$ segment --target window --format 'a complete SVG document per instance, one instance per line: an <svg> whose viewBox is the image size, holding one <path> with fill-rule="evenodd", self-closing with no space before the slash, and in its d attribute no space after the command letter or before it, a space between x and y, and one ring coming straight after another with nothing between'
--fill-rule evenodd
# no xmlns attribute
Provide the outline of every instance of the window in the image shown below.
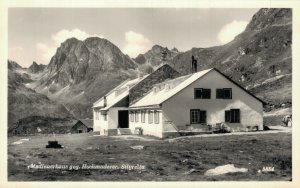
<svg viewBox="0 0 300 188"><path fill-rule="evenodd" d="M211 89L197 88L195 88L194 91L194 98L197 99L210 99L211 97Z"/></svg>
<svg viewBox="0 0 300 188"><path fill-rule="evenodd" d="M107 121L107 111L101 111L100 113L99 111L99 119L101 116L100 115L102 115L104 121Z"/></svg>
<svg viewBox="0 0 300 188"><path fill-rule="evenodd" d="M99 112L97 111L95 111L95 114L96 120L99 120Z"/></svg>
<svg viewBox="0 0 300 188"><path fill-rule="evenodd" d="M135 122L138 122L139 120L139 112L137 111L135 111Z"/></svg>
<svg viewBox="0 0 300 188"><path fill-rule="evenodd" d="M144 123L145 123L145 113L146 115L145 111L141 111L141 122Z"/></svg>
<svg viewBox="0 0 300 188"><path fill-rule="evenodd" d="M155 124L159 124L159 112L158 111L154 111L154 120Z"/></svg>
<svg viewBox="0 0 300 188"><path fill-rule="evenodd" d="M190 119L191 117L190 121L191 123L192 124L206 123L206 111L202 111L199 109L192 109L190 112Z"/></svg>
<svg viewBox="0 0 300 188"><path fill-rule="evenodd" d="M223 88L221 89L216 89L216 98L219 99L232 99L232 89L230 88Z"/></svg>
<svg viewBox="0 0 300 188"><path fill-rule="evenodd" d="M199 123L200 121L200 115L199 111L201 110L192 110L190 111L191 119L191 124Z"/></svg>
<svg viewBox="0 0 300 188"><path fill-rule="evenodd" d="M151 124L153 123L153 113L154 112L150 111L148 113L148 123Z"/></svg>
<svg viewBox="0 0 300 188"><path fill-rule="evenodd" d="M130 121L133 122L134 122L134 112L132 111L130 111Z"/></svg>
<svg viewBox="0 0 300 188"><path fill-rule="evenodd" d="M240 109L230 109L232 110L225 111L225 122L234 123L240 123Z"/></svg>

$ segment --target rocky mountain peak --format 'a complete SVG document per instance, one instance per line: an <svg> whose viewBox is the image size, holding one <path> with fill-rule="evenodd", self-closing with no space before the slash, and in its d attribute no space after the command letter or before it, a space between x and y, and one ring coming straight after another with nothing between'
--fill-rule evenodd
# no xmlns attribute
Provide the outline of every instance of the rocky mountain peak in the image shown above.
<svg viewBox="0 0 300 188"><path fill-rule="evenodd" d="M9 70L13 70L22 69L22 67L16 62L12 60L8 60L7 62L8 64L8 68Z"/></svg>
<svg viewBox="0 0 300 188"><path fill-rule="evenodd" d="M174 47L175 48L171 49L172 52L179 53L179 50L178 49Z"/></svg>
<svg viewBox="0 0 300 188"><path fill-rule="evenodd" d="M28 72L33 73L35 73L43 71L46 66L47 65L40 64L38 65L34 60L32 64L28 69Z"/></svg>
<svg viewBox="0 0 300 188"><path fill-rule="evenodd" d="M264 9L260 9L252 18L252 19L246 28L246 31L260 30L271 26L278 26L287 25L292 23L292 9L286 8L270 8L272 9L266 8L262 8Z"/></svg>
<svg viewBox="0 0 300 188"><path fill-rule="evenodd" d="M157 45L155 45L150 49L155 50L163 50L165 48L161 46L156 44Z"/></svg>
<svg viewBox="0 0 300 188"><path fill-rule="evenodd" d="M35 88L39 92L46 94L49 98L64 101L70 101L76 98L76 103L80 97L82 104L88 100L92 100L90 96L99 94L98 90L102 88L97 85L105 83L108 74L113 84L110 85L113 87L115 83L128 77L138 73L134 70L137 66L135 62L130 58L122 53L120 49L106 39L95 37L89 37L83 41L73 38L68 39L60 45L55 54L51 59L49 65L45 68L44 75ZM101 91L100 94L107 91L111 87L107 87L107 89ZM114 73L114 77L110 75Z"/></svg>
<svg viewBox="0 0 300 188"><path fill-rule="evenodd" d="M162 46L156 44L149 50L144 54L140 54L133 60L139 64L144 64L146 63L154 67L159 65L161 62L162 53L165 52L166 52L166 60L169 61L179 53L177 49L175 50L170 50L166 47L162 47Z"/></svg>

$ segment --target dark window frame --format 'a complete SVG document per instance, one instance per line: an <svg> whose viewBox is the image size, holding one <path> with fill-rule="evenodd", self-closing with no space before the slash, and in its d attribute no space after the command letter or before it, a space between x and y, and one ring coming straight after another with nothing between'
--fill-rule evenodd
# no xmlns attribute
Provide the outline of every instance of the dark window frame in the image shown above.
<svg viewBox="0 0 300 188"><path fill-rule="evenodd" d="M194 88L194 99L211 99L211 89L207 88ZM197 93L197 91L200 91L201 92L199 96ZM207 94L208 94L208 96L204 95Z"/></svg>
<svg viewBox="0 0 300 188"><path fill-rule="evenodd" d="M241 117L240 109L229 109L231 110L226 110L225 113L225 122L232 123L240 123L240 118L241 120L240 115Z"/></svg>
<svg viewBox="0 0 300 188"><path fill-rule="evenodd" d="M190 109L190 124L198 124L207 123L207 114L206 110L194 109ZM194 121L195 118L193 116L193 112L196 112L197 114L196 121Z"/></svg>
<svg viewBox="0 0 300 188"><path fill-rule="evenodd" d="M217 88L216 91L216 99L232 99L232 88ZM225 97L225 93L226 91L230 91L230 96L229 97Z"/></svg>

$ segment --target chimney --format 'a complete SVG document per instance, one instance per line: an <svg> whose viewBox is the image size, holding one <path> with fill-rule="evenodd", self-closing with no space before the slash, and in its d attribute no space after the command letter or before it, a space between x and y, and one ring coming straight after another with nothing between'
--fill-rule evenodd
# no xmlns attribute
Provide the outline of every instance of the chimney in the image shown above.
<svg viewBox="0 0 300 188"><path fill-rule="evenodd" d="M103 97L104 103L104 107L108 106L107 105L107 99L105 95Z"/></svg>
<svg viewBox="0 0 300 188"><path fill-rule="evenodd" d="M194 56L192 56L192 60L191 69L192 74L193 73L197 72L197 58L196 60Z"/></svg>

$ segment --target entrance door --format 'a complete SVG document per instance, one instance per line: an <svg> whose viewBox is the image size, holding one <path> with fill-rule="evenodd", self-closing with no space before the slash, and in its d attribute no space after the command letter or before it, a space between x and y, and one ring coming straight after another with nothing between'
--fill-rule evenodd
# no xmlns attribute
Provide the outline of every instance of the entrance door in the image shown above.
<svg viewBox="0 0 300 188"><path fill-rule="evenodd" d="M129 128L129 122L128 120L129 116L128 118L129 113L128 115L128 110L121 110L123 111L118 111L118 122L119 128Z"/></svg>

